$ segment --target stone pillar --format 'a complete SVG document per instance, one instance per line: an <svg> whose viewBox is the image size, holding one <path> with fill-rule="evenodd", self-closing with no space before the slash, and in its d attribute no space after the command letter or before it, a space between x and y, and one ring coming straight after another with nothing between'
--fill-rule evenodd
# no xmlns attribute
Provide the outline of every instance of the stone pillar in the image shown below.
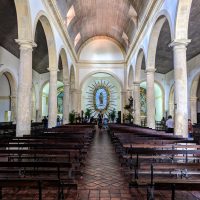
<svg viewBox="0 0 200 200"><path fill-rule="evenodd" d="M168 116L171 115L173 119L174 117L174 103L171 103L170 101L169 106L169 111Z"/></svg>
<svg viewBox="0 0 200 200"><path fill-rule="evenodd" d="M191 97L190 100L190 104L191 116L191 120L192 124L197 123L197 97Z"/></svg>
<svg viewBox="0 0 200 200"><path fill-rule="evenodd" d="M71 105L70 108L71 106L71 112L73 109L76 113L78 108L77 105L78 99L77 98L76 89L71 89L70 94L71 92L71 103L70 101Z"/></svg>
<svg viewBox="0 0 200 200"><path fill-rule="evenodd" d="M81 114L81 94L82 94L81 90L77 90L76 92L77 106L77 112Z"/></svg>
<svg viewBox="0 0 200 200"><path fill-rule="evenodd" d="M11 105L11 121L14 123L16 123L16 96L12 96L10 97Z"/></svg>
<svg viewBox="0 0 200 200"><path fill-rule="evenodd" d="M34 46L35 48L36 44L32 41L20 40L16 39L18 40L14 40L20 45L20 64L18 74L19 74L18 78L18 82L17 103L17 118L16 123L17 121L16 132L16 136L21 136L25 135L30 134L31 124L31 110L32 90L32 51Z"/></svg>
<svg viewBox="0 0 200 200"><path fill-rule="evenodd" d="M181 135L184 137L188 137L188 102L187 81L187 67L186 52L187 46L190 41L188 40L176 40L171 43L170 46L173 47L174 61L174 70L175 90L175 100L174 104L175 114L175 122L174 133L177 135Z"/></svg>
<svg viewBox="0 0 200 200"><path fill-rule="evenodd" d="M65 124L69 123L69 112L70 96L70 85L67 81L66 84L64 81L64 90L63 105L63 124Z"/></svg>
<svg viewBox="0 0 200 200"><path fill-rule="evenodd" d="M123 114L125 114L125 110L124 109L126 102L126 92L123 92L122 90L121 95L121 123L123 123Z"/></svg>
<svg viewBox="0 0 200 200"><path fill-rule="evenodd" d="M147 78L147 88L146 86L147 90L147 127L155 129L155 97L154 86L154 82L155 68L150 68L146 70Z"/></svg>
<svg viewBox="0 0 200 200"><path fill-rule="evenodd" d="M135 115L134 119L134 123L138 125L141 125L141 116L140 109L141 111L140 106L140 82L135 82L133 83L134 91L134 96L133 94L134 98L134 106L135 112L134 117Z"/></svg>
<svg viewBox="0 0 200 200"><path fill-rule="evenodd" d="M48 128L51 128L56 126L57 116L57 73L58 69L56 68L48 68L48 69L50 73L49 91L49 96L48 101L49 99L48 106Z"/></svg>

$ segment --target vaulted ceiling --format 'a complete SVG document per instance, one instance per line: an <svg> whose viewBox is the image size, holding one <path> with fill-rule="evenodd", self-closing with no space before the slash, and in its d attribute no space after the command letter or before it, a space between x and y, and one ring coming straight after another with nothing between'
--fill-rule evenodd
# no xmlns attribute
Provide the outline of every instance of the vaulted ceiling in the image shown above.
<svg viewBox="0 0 200 200"><path fill-rule="evenodd" d="M73 43L77 52L82 44L92 37L99 36L106 36L110 37L118 42L125 51L127 50L136 30L137 25L146 6L149 1L147 0L56 0L58 7L62 17L66 24L66 29L67 29ZM80 38L77 42L76 37L79 33ZM66 22L70 19L70 23Z"/></svg>

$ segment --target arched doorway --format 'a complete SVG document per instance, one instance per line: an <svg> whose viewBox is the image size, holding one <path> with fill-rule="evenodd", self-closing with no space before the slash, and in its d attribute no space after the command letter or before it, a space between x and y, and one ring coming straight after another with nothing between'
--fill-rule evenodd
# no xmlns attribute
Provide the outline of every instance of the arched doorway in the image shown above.
<svg viewBox="0 0 200 200"><path fill-rule="evenodd" d="M154 84L155 102L155 120L157 121L161 121L161 120L164 115L164 93L162 88L156 81ZM146 123L147 111L147 105L146 92L147 94L146 87L146 81L145 81L140 84L140 104L141 120L143 125L147 124Z"/></svg>
<svg viewBox="0 0 200 200"><path fill-rule="evenodd" d="M88 109L92 110L91 111L91 116L96 117L100 111L104 114L105 117L109 117L109 114L115 110L116 114L116 118L117 116L117 112L122 110L121 105L121 86L117 79L111 75L107 73L103 73L99 72L89 76L81 85L82 86L81 91L82 89L81 104L81 108L84 112Z"/></svg>
<svg viewBox="0 0 200 200"><path fill-rule="evenodd" d="M9 72L5 72L2 74L0 74L0 122L3 122L16 121L16 84L14 79L10 73Z"/></svg>
<svg viewBox="0 0 200 200"><path fill-rule="evenodd" d="M48 109L49 103L49 83L50 82L46 83L42 89L41 97L42 99L42 118L49 115L48 113L49 107ZM59 81L57 81L57 115L60 115L61 119L63 115L63 83Z"/></svg>

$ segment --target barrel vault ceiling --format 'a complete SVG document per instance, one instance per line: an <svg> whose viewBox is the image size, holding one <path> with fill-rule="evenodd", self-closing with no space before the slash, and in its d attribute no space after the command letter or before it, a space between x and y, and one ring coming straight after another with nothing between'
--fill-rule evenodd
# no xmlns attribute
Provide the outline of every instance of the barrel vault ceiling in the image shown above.
<svg viewBox="0 0 200 200"><path fill-rule="evenodd" d="M106 36L111 38L118 42L125 52L127 51L132 40L135 32L137 28L137 25L144 11L149 0L56 0L57 6L65 23L66 28L77 53L79 49L87 40L96 36Z"/></svg>

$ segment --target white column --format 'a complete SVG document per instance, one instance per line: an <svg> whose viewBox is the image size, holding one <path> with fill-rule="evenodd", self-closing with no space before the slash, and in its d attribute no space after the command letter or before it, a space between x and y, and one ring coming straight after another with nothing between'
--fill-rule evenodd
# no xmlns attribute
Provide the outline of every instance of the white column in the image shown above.
<svg viewBox="0 0 200 200"><path fill-rule="evenodd" d="M187 81L187 68L186 51L186 47L190 41L188 40L179 40L171 43L170 46L173 47L174 61L174 70L175 90L175 100L174 104L175 114L175 122L174 133L177 135L181 135L184 137L188 137L188 102Z"/></svg>
<svg viewBox="0 0 200 200"><path fill-rule="evenodd" d="M17 118L16 123L17 121L16 132L16 136L21 136L25 135L30 134L31 124L31 109L32 89L32 51L34 46L35 48L36 44L32 41L20 40L16 39L18 40L14 40L20 45L20 64L18 74L19 74L18 78L18 82L17 103Z"/></svg>
<svg viewBox="0 0 200 200"><path fill-rule="evenodd" d="M190 100L190 104L191 116L191 120L192 124L197 123L197 97L191 97Z"/></svg>
<svg viewBox="0 0 200 200"><path fill-rule="evenodd" d="M174 117L174 103L171 103L170 101L169 106L169 111L168 115L171 115L173 119Z"/></svg>
<svg viewBox="0 0 200 200"><path fill-rule="evenodd" d="M76 113L76 98L75 89L70 89L70 94L71 98L69 99L71 99L70 104L71 112L73 109Z"/></svg>
<svg viewBox="0 0 200 200"><path fill-rule="evenodd" d="M69 112L70 96L70 84L68 83L64 83L64 90L63 105L63 123L65 124L69 123Z"/></svg>
<svg viewBox="0 0 200 200"><path fill-rule="evenodd" d="M11 122L12 120L15 124L16 120L16 96L12 96L10 97L11 103L11 113L12 111L11 116Z"/></svg>
<svg viewBox="0 0 200 200"><path fill-rule="evenodd" d="M80 113L81 113L81 94L82 94L81 90L77 90L76 92L77 106L77 112Z"/></svg>
<svg viewBox="0 0 200 200"><path fill-rule="evenodd" d="M126 92L121 92L121 123L123 123L123 114L125 114L125 110L124 109L126 102Z"/></svg>
<svg viewBox="0 0 200 200"><path fill-rule="evenodd" d="M134 107L135 111L134 118L134 123L138 125L141 125L141 120L140 105L140 82L135 82L133 83L134 91L134 96L133 94L134 98Z"/></svg>
<svg viewBox="0 0 200 200"><path fill-rule="evenodd" d="M48 128L51 128L56 126L57 116L57 73L58 69L56 68L48 68L48 69L50 73L49 91L49 96L48 101L49 99L48 106Z"/></svg>
<svg viewBox="0 0 200 200"><path fill-rule="evenodd" d="M146 70L147 80L147 127L155 129L155 99L154 84L155 68L149 68Z"/></svg>

